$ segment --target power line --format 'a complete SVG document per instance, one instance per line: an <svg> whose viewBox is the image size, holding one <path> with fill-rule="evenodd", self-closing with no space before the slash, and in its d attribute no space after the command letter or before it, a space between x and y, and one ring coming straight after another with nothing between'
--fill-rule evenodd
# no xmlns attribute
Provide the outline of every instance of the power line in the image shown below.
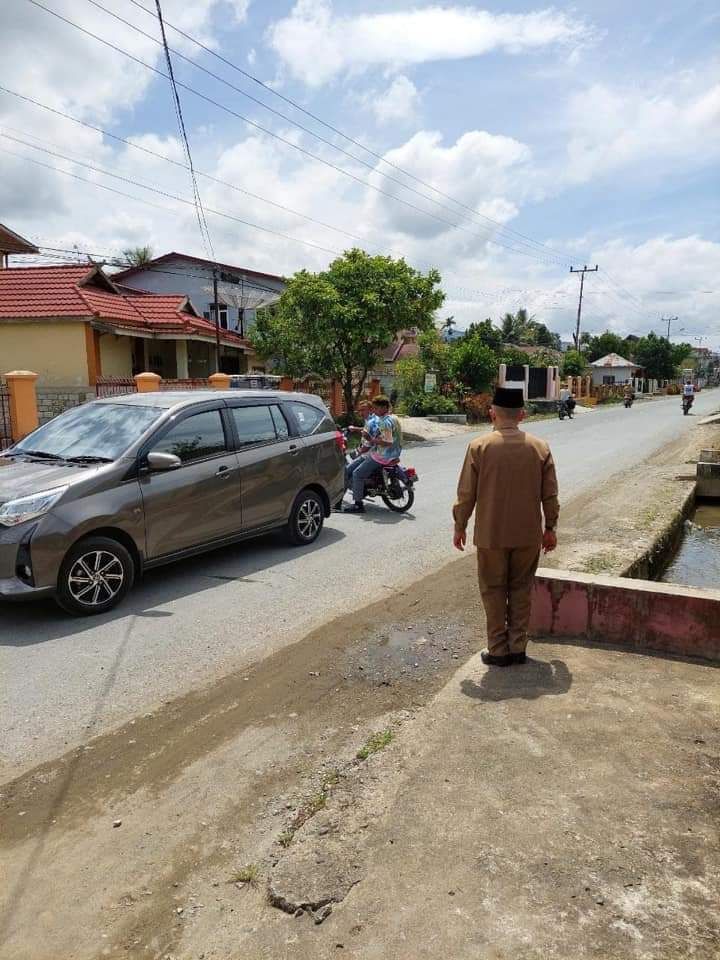
<svg viewBox="0 0 720 960"><path fill-rule="evenodd" d="M58 146L51 142L11 127L0 128L0 136L12 141L53 156L79 165L100 173L152 190L157 188L143 184L136 178L126 178L105 169L89 163L66 153L47 149L48 142L51 146ZM195 171L198 175L278 208L285 212L290 213L308 221L340 233L367 246L367 239L311 217L225 181L199 171ZM131 147L158 159L164 160L186 171L186 165L138 144L70 116L38 102L28 97L23 96L0 86L0 91L6 91L18 96L22 99L62 117L71 120L98 132L102 133ZM25 137L46 144L46 148L36 144L2 132L2 129L20 133ZM487 299L491 295L486 291L464 287L460 288ZM446 269L445 273L453 275L453 271ZM431 266L425 262L424 266L427 270ZM380 248L375 245L375 250L380 252ZM299 243L306 242L297 238ZM422 265L422 261L416 261Z"/></svg>
<svg viewBox="0 0 720 960"><path fill-rule="evenodd" d="M163 48L171 87L177 122L190 175L194 204L202 241L207 253L214 259L214 251L207 222L203 208L192 159L191 151L186 129L180 100L175 80L171 57L167 42L161 9L160 0L155 0L158 20L162 39L161 44Z"/></svg>
<svg viewBox="0 0 720 960"><path fill-rule="evenodd" d="M2 152L80 181L97 187L134 201L147 204L161 210L177 213L168 207L153 203L145 198L135 196L81 176L35 159L4 148L0 148ZM282 239L288 240L302 244L339 257L341 252L270 228L259 225L230 214L207 207L206 212L257 230L268 233ZM183 204L194 206L194 202L154 187L142 187ZM136 185L137 181L114 174L106 174ZM94 168L99 172L104 173L100 168Z"/></svg>
<svg viewBox="0 0 720 960"><path fill-rule="evenodd" d="M308 110L293 100L273 90L260 80L216 52L194 37L178 28L166 20L165 24L177 33L243 76L257 84L270 94L279 98L337 135L408 178L488 223L504 234L553 256L560 262L570 263L570 258L548 246L483 214L391 161ZM374 164L370 164L266 103L248 93L179 51L173 50L174 54L253 102L353 160L362 164L374 172L432 202L437 202L399 180L378 170ZM149 39L155 39L136 25L104 7L96 0L87 0L93 5ZM152 17L152 12L137 0L129 0L139 9ZM441 208L455 212L443 204L438 204Z"/></svg>
<svg viewBox="0 0 720 960"><path fill-rule="evenodd" d="M496 237L489 239L462 225L439 216L379 187L349 171L280 135L208 96L177 79L175 84L202 100L218 108L283 143L306 156L331 168L360 184L407 207L448 226L461 230L486 242L491 242L512 252L531 257L552 266L557 266L559 262L546 259L535 251L510 246ZM33 5L79 31L159 76L169 79L167 74L107 40L42 4L37 0L27 0ZM433 198L423 197L434 203Z"/></svg>

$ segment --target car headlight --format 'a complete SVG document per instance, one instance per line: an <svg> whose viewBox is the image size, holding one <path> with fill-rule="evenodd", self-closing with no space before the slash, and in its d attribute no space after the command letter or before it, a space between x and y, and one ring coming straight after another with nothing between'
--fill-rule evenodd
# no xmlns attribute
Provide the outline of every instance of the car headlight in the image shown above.
<svg viewBox="0 0 720 960"><path fill-rule="evenodd" d="M6 502L0 506L0 524L7 526L13 526L18 525L26 521L43 515L49 511L67 490L67 486L56 488Z"/></svg>

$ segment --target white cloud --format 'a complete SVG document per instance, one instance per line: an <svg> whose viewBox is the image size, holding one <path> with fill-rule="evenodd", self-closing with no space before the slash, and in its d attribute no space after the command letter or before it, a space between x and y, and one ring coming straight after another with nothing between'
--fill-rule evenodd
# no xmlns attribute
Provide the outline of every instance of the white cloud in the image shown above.
<svg viewBox="0 0 720 960"><path fill-rule="evenodd" d="M476 57L499 49L513 55L553 45L577 45L588 38L589 30L582 22L554 9L546 9L520 14L497 14L467 6L430 6L398 11L352 16L334 15L331 0L298 0L289 15L271 25L267 35L271 46L293 74L311 86L319 86L346 70L382 65L398 66L434 61Z"/></svg>
<svg viewBox="0 0 720 960"><path fill-rule="evenodd" d="M635 165L643 178L665 171L680 160L698 166L712 162L720 156L720 82L715 69L715 77L692 72L673 75L651 91L596 84L572 97L569 104L568 123L570 134L567 150L567 179L571 182L583 183L598 175Z"/></svg>
<svg viewBox="0 0 720 960"><path fill-rule="evenodd" d="M465 227L473 233L453 230L452 225L477 212L507 223L517 212L515 199L521 196L531 156L529 148L513 138L489 134L484 131L468 131L453 144L444 146L440 132L420 131L399 147L384 154L387 160L425 182L433 185L445 194L459 200L469 211L447 199L434 195L437 203L430 202L377 175L372 180L378 187L419 207L420 212L376 194L369 195L367 202L373 220L392 230L404 235L411 244L415 238L425 241L430 237L451 234L455 244L476 246L483 241L476 235L487 238L494 230L485 224L466 223ZM431 191L417 182L405 181L426 195ZM423 210L433 213L434 219L424 216ZM396 175L383 166L382 171Z"/></svg>
<svg viewBox="0 0 720 960"><path fill-rule="evenodd" d="M248 53L247 58L247 62L250 66L254 65L256 61L257 55L255 48L251 48L251 49Z"/></svg>
<svg viewBox="0 0 720 960"><path fill-rule="evenodd" d="M400 74L394 78L386 90L373 92L366 100L373 112L378 122L382 124L401 124L406 125L415 120L419 104L419 93L414 83L406 75Z"/></svg>

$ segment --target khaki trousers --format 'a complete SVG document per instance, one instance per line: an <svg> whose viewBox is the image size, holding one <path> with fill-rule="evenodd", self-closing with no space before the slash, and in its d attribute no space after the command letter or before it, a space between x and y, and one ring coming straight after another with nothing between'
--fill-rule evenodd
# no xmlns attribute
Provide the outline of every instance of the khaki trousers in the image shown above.
<svg viewBox="0 0 720 960"><path fill-rule="evenodd" d="M490 654L500 655L525 651L527 643L527 634L531 610L531 594L534 576L538 565L540 552L539 547L534 546L503 549L477 549L479 587L487 621L488 650Z"/></svg>

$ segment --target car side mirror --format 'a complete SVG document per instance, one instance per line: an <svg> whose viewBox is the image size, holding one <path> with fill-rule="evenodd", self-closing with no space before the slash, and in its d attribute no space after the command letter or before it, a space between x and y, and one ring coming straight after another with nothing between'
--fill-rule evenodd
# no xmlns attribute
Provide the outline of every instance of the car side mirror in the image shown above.
<svg viewBox="0 0 720 960"><path fill-rule="evenodd" d="M147 453L147 465L150 471L165 471L177 469L182 466L182 462L180 458L174 454L157 451Z"/></svg>

